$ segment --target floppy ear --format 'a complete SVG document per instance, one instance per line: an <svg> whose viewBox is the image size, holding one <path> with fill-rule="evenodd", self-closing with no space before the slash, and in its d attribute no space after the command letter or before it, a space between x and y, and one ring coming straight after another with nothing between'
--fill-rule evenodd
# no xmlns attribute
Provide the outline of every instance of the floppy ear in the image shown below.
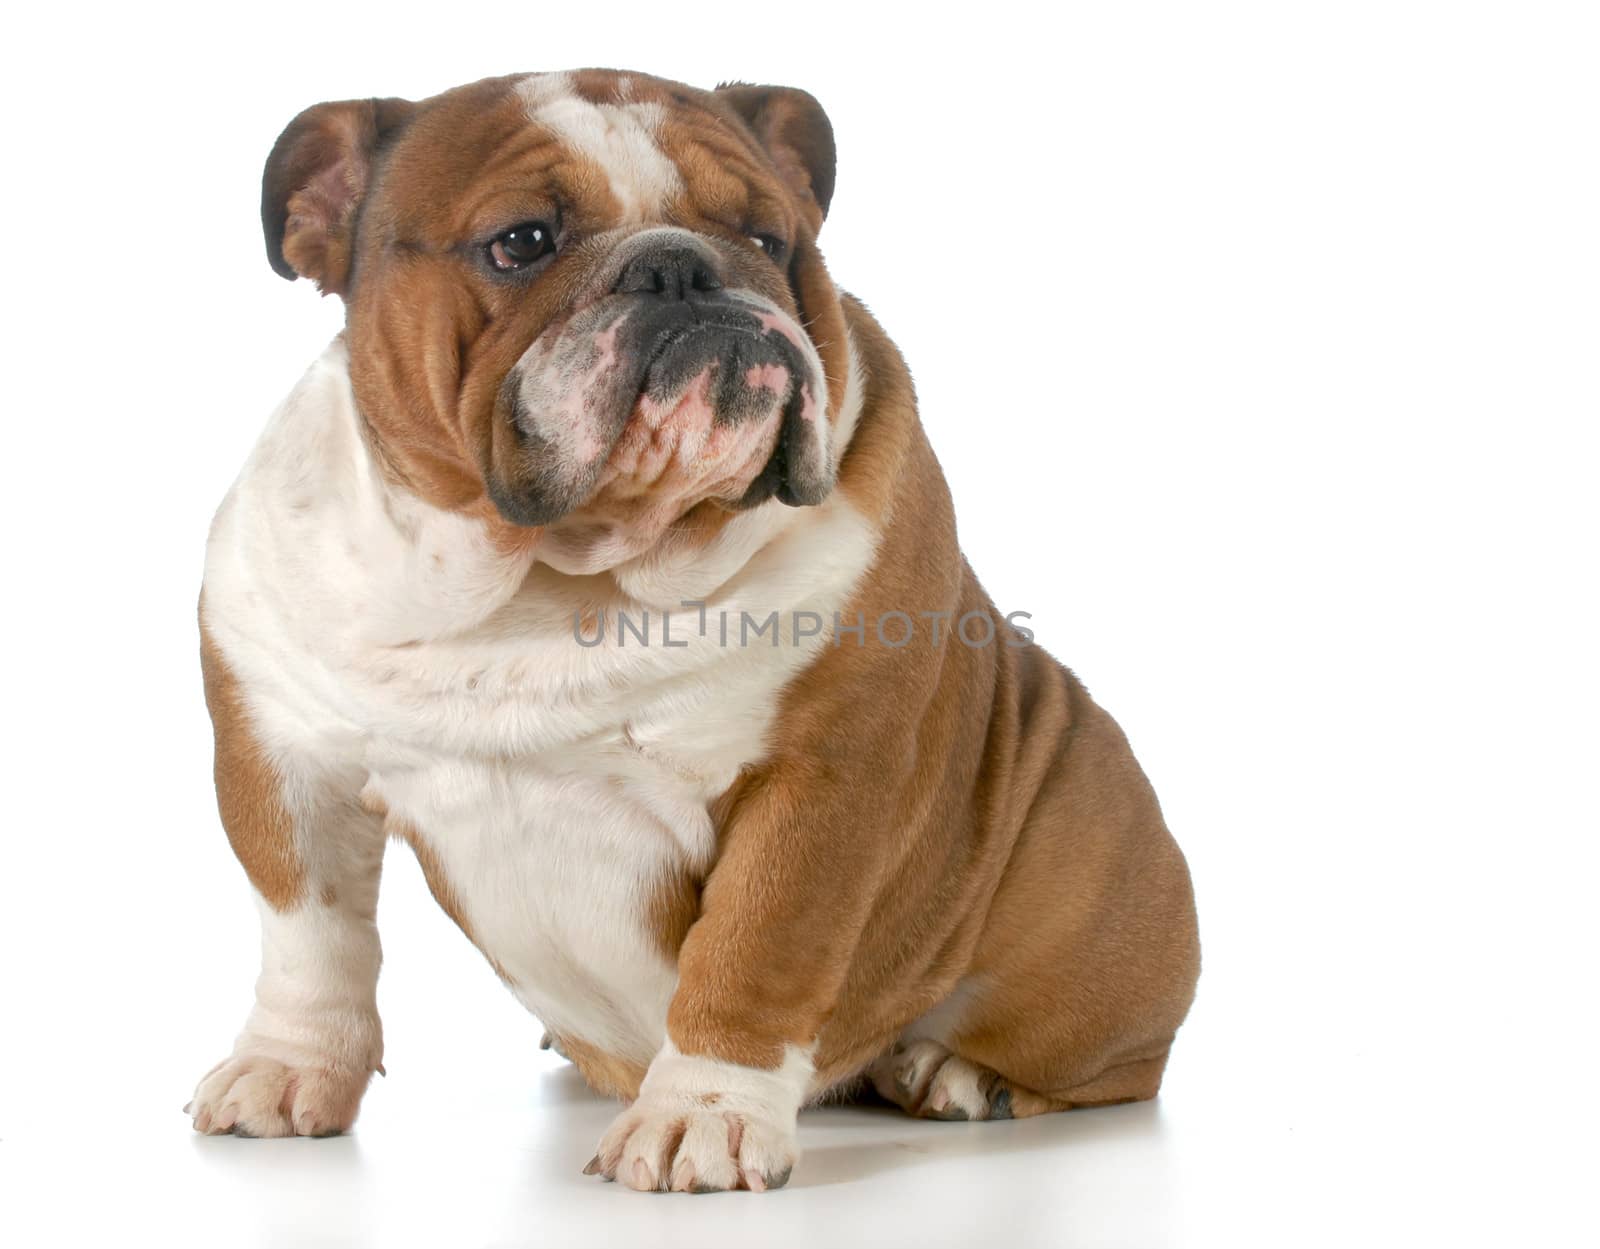
<svg viewBox="0 0 1600 1249"><path fill-rule="evenodd" d="M794 88L733 83L720 85L714 93L740 116L773 160L789 188L802 200L809 199L818 208L814 228L819 227L827 212L835 186L836 152L831 124L819 102L807 92Z"/></svg>
<svg viewBox="0 0 1600 1249"><path fill-rule="evenodd" d="M416 105L397 98L321 103L300 113L279 136L265 165L262 188L262 219L268 258L274 270L285 278L309 277L323 293L344 294L349 281L354 221L372 172L373 159L381 143L409 118Z"/></svg>

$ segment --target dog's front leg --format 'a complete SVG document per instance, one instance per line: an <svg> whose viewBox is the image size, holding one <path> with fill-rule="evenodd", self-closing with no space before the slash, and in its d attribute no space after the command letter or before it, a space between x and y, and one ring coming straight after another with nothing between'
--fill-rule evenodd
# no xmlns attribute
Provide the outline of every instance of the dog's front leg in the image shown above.
<svg viewBox="0 0 1600 1249"><path fill-rule="evenodd" d="M666 1041L648 1068L637 1100L614 1120L587 1169L641 1190L710 1191L744 1188L759 1191L783 1186L797 1158L796 1123L799 1109L813 1092L815 1042L836 1002L864 919L882 876L882 838L863 826L859 798L849 793L823 794L773 770L749 786L721 825L721 852L702 894L701 911L679 951L679 983L669 1010ZM832 840L831 854L817 854L817 828L845 828L853 818L860 835Z"/></svg>
<svg viewBox="0 0 1600 1249"><path fill-rule="evenodd" d="M262 958L255 1003L230 1055L203 1077L187 1110L198 1132L250 1136L333 1135L350 1127L373 1071L381 1068L382 1036L375 995L381 957L375 915L384 839L382 824L357 804L357 777L341 769L325 754L267 745L255 722L257 714L208 637L202 645L208 703L215 727L217 801L227 835L252 884L262 926Z"/></svg>

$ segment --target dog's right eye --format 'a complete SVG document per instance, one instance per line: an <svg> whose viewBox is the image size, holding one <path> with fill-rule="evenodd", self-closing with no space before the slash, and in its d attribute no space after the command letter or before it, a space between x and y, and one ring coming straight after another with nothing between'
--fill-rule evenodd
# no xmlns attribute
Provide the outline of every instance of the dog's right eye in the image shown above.
<svg viewBox="0 0 1600 1249"><path fill-rule="evenodd" d="M786 251L786 244L780 239L773 235L757 233L752 233L748 235L750 241L770 259L777 263L782 261Z"/></svg>
<svg viewBox="0 0 1600 1249"><path fill-rule="evenodd" d="M510 271L525 268L554 251L554 231L544 222L527 222L514 227L495 237L488 245L487 250L490 261L497 270Z"/></svg>

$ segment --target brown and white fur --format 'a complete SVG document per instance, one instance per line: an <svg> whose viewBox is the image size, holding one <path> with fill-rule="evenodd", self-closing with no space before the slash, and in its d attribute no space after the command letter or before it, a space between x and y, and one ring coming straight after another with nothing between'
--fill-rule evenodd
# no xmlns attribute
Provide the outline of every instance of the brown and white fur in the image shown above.
<svg viewBox="0 0 1600 1249"><path fill-rule="evenodd" d="M1153 1097L1199 970L1187 869L1119 729L1068 671L1003 623L990 646L958 642L953 624L970 611L999 618L958 550L949 494L917 417L907 368L865 308L834 290L815 246L835 176L831 128L813 98L793 89L734 86L707 93L636 74L588 71L486 80L419 103L381 99L320 105L294 119L269 158L262 197L270 261L345 299L348 326L282 404L219 512L211 532L199 618L222 822L253 887L264 934L256 1004L230 1056L204 1077L189 1108L199 1132L270 1136L347 1130L382 1054L375 905L386 837L409 841L438 900L594 1087L626 1101L589 1168L645 1191L777 1187L795 1162L797 1110L834 1090L871 1087L917 1116L978 1119ZM909 645L887 645L872 623L899 611L919 625ZM512 229L520 247L548 233L549 254L502 268ZM742 612L761 622L778 612L779 635L737 645ZM651 617L651 645L616 636L617 612Z"/></svg>

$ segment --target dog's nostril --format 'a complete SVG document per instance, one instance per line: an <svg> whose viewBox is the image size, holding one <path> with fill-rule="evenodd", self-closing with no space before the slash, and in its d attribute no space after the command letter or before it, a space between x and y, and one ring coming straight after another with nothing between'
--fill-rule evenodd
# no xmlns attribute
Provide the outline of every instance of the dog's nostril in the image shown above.
<svg viewBox="0 0 1600 1249"><path fill-rule="evenodd" d="M721 290L722 285L711 257L698 248L677 245L648 251L632 260L624 267L614 287L614 292L621 294L651 294L677 300L685 299L692 293L706 293Z"/></svg>

